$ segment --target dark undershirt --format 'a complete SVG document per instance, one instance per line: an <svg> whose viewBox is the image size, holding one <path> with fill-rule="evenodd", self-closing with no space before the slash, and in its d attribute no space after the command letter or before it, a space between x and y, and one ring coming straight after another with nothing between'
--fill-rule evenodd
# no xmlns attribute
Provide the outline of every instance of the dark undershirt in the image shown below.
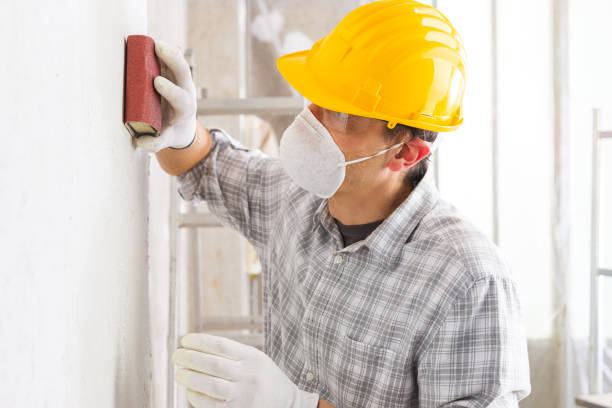
<svg viewBox="0 0 612 408"><path fill-rule="evenodd" d="M338 220L334 218L335 223L338 227L344 243L344 247L345 247L353 243L364 239L382 223L384 219L376 221L370 223L354 225L344 225Z"/></svg>

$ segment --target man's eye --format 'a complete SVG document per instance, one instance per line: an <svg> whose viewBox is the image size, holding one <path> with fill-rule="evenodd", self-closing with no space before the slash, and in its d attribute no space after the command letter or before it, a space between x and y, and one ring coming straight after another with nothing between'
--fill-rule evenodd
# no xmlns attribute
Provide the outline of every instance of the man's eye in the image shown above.
<svg viewBox="0 0 612 408"><path fill-rule="evenodd" d="M349 114L345 113L338 112L334 112L336 116L340 117L338 118L347 119L349 116Z"/></svg>

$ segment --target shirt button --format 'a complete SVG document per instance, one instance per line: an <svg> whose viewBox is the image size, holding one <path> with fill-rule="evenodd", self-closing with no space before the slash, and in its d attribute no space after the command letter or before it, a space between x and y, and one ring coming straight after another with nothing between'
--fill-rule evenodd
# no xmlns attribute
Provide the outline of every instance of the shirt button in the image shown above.
<svg viewBox="0 0 612 408"><path fill-rule="evenodd" d="M312 381L314 378L314 374L310 371L306 373L306 377L307 381Z"/></svg>
<svg viewBox="0 0 612 408"><path fill-rule="evenodd" d="M334 258L334 263L337 264L341 263L343 260L343 259L342 255L338 254L336 254Z"/></svg>

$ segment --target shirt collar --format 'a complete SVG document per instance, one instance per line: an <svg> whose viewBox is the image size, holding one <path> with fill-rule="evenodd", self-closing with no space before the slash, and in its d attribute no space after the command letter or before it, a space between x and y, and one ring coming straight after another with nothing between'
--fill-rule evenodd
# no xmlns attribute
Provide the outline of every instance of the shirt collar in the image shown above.
<svg viewBox="0 0 612 408"><path fill-rule="evenodd" d="M361 247L365 246L381 255L387 256L400 249L409 239L415 229L424 216L435 206L439 199L439 194L433 178L433 173L429 167L425 175L404 201L371 233L364 239L339 250L339 252L353 252ZM313 218L313 230L320 222L330 234L339 234L339 231L328 209L328 199L323 199L315 212Z"/></svg>

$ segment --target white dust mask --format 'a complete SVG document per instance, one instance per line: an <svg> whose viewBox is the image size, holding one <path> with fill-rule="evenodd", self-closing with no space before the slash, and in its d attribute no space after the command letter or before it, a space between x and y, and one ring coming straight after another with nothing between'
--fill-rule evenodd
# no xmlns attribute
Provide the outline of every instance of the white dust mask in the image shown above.
<svg viewBox="0 0 612 408"><path fill-rule="evenodd" d="M307 105L283 133L280 142L280 159L285 170L296 184L322 198L329 198L336 192L343 182L345 177L345 167L350 164L363 161L380 155L405 143L401 142L372 155L353 160L347 162L344 155L333 139L326 127L316 118ZM425 142L430 145L431 154L436 148L441 138L439 133L434 143Z"/></svg>

